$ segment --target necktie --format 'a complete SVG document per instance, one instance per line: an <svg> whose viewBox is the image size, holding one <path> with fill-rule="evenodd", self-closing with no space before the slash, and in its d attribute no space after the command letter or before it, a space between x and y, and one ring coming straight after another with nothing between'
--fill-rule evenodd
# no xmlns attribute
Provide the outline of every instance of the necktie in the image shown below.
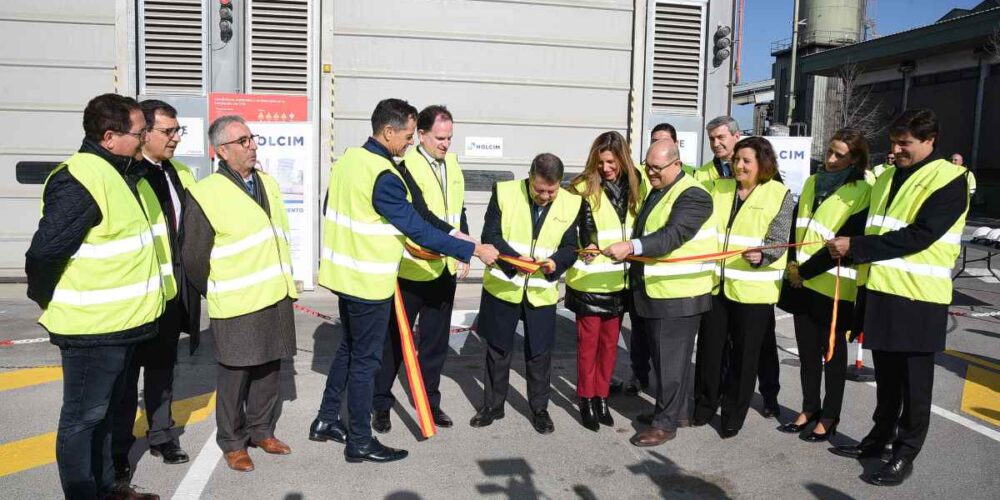
<svg viewBox="0 0 1000 500"><path fill-rule="evenodd" d="M723 177L730 177L732 176L731 167L731 163L729 162L723 161L722 163L721 161Z"/></svg>
<svg viewBox="0 0 1000 500"><path fill-rule="evenodd" d="M444 176L444 167L441 162L435 162L434 168L440 185L441 187L443 196L447 206L447 188Z"/></svg>
<svg viewBox="0 0 1000 500"><path fill-rule="evenodd" d="M254 194L254 181L252 177L246 181L246 183L248 192L252 195Z"/></svg>

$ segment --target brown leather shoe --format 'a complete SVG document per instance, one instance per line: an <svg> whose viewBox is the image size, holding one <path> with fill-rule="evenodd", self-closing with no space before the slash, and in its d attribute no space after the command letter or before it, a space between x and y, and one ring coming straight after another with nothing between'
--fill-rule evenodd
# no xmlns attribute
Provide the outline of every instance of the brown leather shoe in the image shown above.
<svg viewBox="0 0 1000 500"><path fill-rule="evenodd" d="M231 451L224 454L228 467L235 471L246 472L254 471L254 465L246 449L241 449L239 450Z"/></svg>
<svg viewBox="0 0 1000 500"><path fill-rule="evenodd" d="M129 484L118 484L113 489L112 493L107 498L111 500L161 500L158 495L150 493L141 493L137 491Z"/></svg>
<svg viewBox="0 0 1000 500"><path fill-rule="evenodd" d="M630 439L631 444L640 447L649 447L661 445L667 441L672 440L676 435L676 431L670 431L654 428L649 428L637 434Z"/></svg>
<svg viewBox="0 0 1000 500"><path fill-rule="evenodd" d="M250 442L251 446L260 448L267 453L271 454L286 455L291 453L290 447L278 439L272 436L259 442Z"/></svg>

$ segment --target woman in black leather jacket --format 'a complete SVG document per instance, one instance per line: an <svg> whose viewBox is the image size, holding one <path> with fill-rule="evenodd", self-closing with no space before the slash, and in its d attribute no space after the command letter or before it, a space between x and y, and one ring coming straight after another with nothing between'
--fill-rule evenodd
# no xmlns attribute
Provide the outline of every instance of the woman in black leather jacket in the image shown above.
<svg viewBox="0 0 1000 500"><path fill-rule="evenodd" d="M614 423L607 404L611 375L615 364L622 317L625 312L627 264L613 261L601 255L584 254L567 273L566 307L577 314L578 351L577 364L577 389L582 425L596 432L601 424L610 426ZM614 131L600 134L592 145L584 171L570 182L570 190L583 197L579 231L581 248L599 249L616 242L626 240L631 236L633 220L641 200L641 178L632 161L626 139Z"/></svg>

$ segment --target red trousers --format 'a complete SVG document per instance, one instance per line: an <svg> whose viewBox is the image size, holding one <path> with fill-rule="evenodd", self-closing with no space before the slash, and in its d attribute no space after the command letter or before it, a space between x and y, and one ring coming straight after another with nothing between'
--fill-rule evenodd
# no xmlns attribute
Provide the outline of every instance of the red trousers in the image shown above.
<svg viewBox="0 0 1000 500"><path fill-rule="evenodd" d="M608 397L611 377L616 362L617 348L621 324L621 316L583 315L577 315L578 350L577 363L578 372L577 381L577 395L582 398L601 397Z"/></svg>

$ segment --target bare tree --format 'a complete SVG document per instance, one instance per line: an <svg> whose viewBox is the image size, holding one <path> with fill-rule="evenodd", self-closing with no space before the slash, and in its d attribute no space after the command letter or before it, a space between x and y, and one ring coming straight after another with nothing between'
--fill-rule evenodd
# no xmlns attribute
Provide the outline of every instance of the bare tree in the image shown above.
<svg viewBox="0 0 1000 500"><path fill-rule="evenodd" d="M992 34L988 38L985 47L986 52L994 59L1000 59L1000 25L994 28Z"/></svg>
<svg viewBox="0 0 1000 500"><path fill-rule="evenodd" d="M835 105L828 107L827 119L831 130L849 127L857 130L871 140L880 135L888 127L887 112L880 100L876 100L871 94L871 86L858 84L863 71L857 64L850 63L843 66L839 69L837 78L838 84L832 96Z"/></svg>

